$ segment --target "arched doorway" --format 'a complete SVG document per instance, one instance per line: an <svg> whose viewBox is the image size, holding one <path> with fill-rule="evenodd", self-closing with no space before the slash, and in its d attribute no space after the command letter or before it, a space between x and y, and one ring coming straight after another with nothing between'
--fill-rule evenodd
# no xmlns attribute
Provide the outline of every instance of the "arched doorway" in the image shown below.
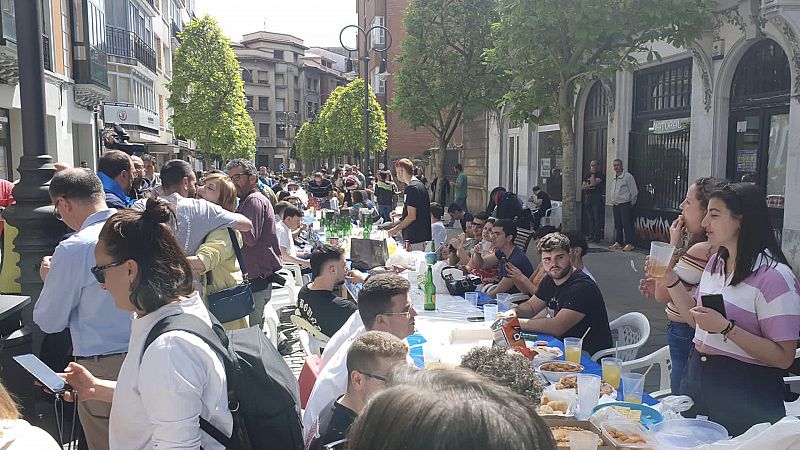
<svg viewBox="0 0 800 450"><path fill-rule="evenodd" d="M607 148L608 124L608 116L607 99L601 81L597 81L592 86L588 95L584 111L583 151L582 165L580 175L583 182L590 172L590 162L594 160L598 162L600 170L605 175ZM591 201L585 192L582 196L582 204L586 207L582 208L582 232L591 237L592 231L591 220L589 208L594 205L586 205ZM599 224L601 230L595 234L599 237L603 235L604 209L596 207L593 211L601 217ZM605 184L597 188L603 192L601 205L605 205Z"/></svg>
<svg viewBox="0 0 800 450"><path fill-rule="evenodd" d="M764 189L767 195L772 223L780 237L783 224L783 204L786 182L786 161L788 148L789 112L791 73L788 58L778 43L770 39L764 39L751 47L745 54L736 69L731 86L727 175L733 181L747 181L756 183Z"/></svg>

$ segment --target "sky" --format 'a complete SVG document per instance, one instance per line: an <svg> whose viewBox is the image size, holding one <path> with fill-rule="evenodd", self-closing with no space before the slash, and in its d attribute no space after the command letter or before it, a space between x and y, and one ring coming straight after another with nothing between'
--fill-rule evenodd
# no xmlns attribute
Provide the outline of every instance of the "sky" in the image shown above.
<svg viewBox="0 0 800 450"><path fill-rule="evenodd" d="M234 41L240 41L243 34L263 30L289 34L304 40L305 46L319 46L324 47L339 46L339 32L344 26L357 23L356 4L353 0L196 0L196 12L198 16L208 14L218 20L226 35ZM355 41L351 37L345 44L352 45Z"/></svg>

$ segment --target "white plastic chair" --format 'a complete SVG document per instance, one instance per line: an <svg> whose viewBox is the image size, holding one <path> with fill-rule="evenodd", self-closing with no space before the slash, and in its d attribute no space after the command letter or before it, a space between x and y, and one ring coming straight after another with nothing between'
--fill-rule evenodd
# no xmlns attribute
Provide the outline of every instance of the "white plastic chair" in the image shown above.
<svg viewBox="0 0 800 450"><path fill-rule="evenodd" d="M307 356L314 355L320 356L323 348L330 338L322 333L314 326L296 313L291 315L291 322L298 328L301 344Z"/></svg>
<svg viewBox="0 0 800 450"><path fill-rule="evenodd" d="M631 372L637 369L646 369L653 365L658 365L660 378L659 383L659 390L650 394L654 398L658 398L666 396L671 393L670 375L672 368L672 363L668 346L665 346L660 349L644 357L621 363L621 368L623 372Z"/></svg>
<svg viewBox="0 0 800 450"><path fill-rule="evenodd" d="M263 326L262 331L266 333L269 339L273 346L277 348L278 342L278 330L279 318L277 312L273 308L265 307L264 310L264 322Z"/></svg>
<svg viewBox="0 0 800 450"><path fill-rule="evenodd" d="M637 356L638 350L645 344L649 337L650 333L650 327L649 320L642 313L636 312L630 312L610 322L610 328L613 335L616 329L618 350L613 348L599 351L590 357L595 361L599 361L603 357L612 355L618 353L618 357L623 361L629 361L634 360Z"/></svg>
<svg viewBox="0 0 800 450"><path fill-rule="evenodd" d="M542 225L547 226L553 226L557 228L560 228L562 221L562 202L558 201L551 201L551 208L545 211L545 214L542 219Z"/></svg>
<svg viewBox="0 0 800 450"><path fill-rule="evenodd" d="M277 314L282 309L286 307L295 306L297 302L297 298L299 291L297 274L299 270L296 273L290 265L288 265L276 272L287 280L283 287L273 283L271 297L268 304Z"/></svg>
<svg viewBox="0 0 800 450"><path fill-rule="evenodd" d="M795 416L800 417L800 397L798 399L792 402L785 402L786 416ZM784 377L785 384L789 386L792 392L800 393L800 376L792 376L790 377ZM800 358L800 349L796 350L795 358Z"/></svg>

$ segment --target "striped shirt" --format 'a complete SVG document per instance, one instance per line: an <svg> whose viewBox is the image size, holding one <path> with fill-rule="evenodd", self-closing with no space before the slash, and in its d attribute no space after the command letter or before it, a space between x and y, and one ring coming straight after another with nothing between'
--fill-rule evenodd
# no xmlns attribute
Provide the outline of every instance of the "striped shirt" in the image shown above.
<svg viewBox="0 0 800 450"><path fill-rule="evenodd" d="M800 283L787 265L776 262L766 255L760 255L756 262L755 269L749 277L734 286L730 284L731 277L726 277L724 271L725 263L720 259L715 270L713 270L716 256L712 257L706 267L695 295L695 301L702 306L701 295L722 294L728 320L736 320L736 326L752 334L777 342L797 340L800 336ZM727 356L750 364L767 365L742 349L731 340L724 341L722 334L710 334L697 325L694 340L700 351Z"/></svg>
<svg viewBox="0 0 800 450"><path fill-rule="evenodd" d="M688 254L683 254L675 265L673 269L681 280L684 287L688 289L693 289L697 287L701 281L701 277L708 262L708 259L695 257ZM665 309L667 315L670 320L685 323L685 319L682 318L680 313L673 303L669 302Z"/></svg>

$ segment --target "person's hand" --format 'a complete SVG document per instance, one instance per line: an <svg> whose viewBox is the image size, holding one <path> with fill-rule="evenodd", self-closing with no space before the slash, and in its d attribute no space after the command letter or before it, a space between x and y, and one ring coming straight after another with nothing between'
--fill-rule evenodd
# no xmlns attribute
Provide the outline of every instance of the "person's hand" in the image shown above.
<svg viewBox="0 0 800 450"><path fill-rule="evenodd" d="M516 308L513 308L501 313L496 314L498 318L512 318L517 317L517 315Z"/></svg>
<svg viewBox="0 0 800 450"><path fill-rule="evenodd" d="M643 296L651 298L655 298L656 284L656 280L652 278L647 278L639 280L639 291Z"/></svg>
<svg viewBox="0 0 800 450"><path fill-rule="evenodd" d="M40 277L42 281L45 281L46 277L49 272L51 265L52 256L44 256L41 261L40 266Z"/></svg>
<svg viewBox="0 0 800 450"><path fill-rule="evenodd" d="M666 286L670 286L676 282L679 278L677 274L670 268L668 268L664 276L658 280ZM652 257L648 255L645 259L644 269L646 274L649 276L651 270L654 265Z"/></svg>
<svg viewBox="0 0 800 450"><path fill-rule="evenodd" d="M522 281L528 278L517 268L513 264L506 260L506 273L508 277L514 280Z"/></svg>
<svg viewBox="0 0 800 450"><path fill-rule="evenodd" d="M680 247L682 245L685 228L685 220L683 215L679 215L671 225L669 230L670 238L670 244L676 247Z"/></svg>
<svg viewBox="0 0 800 450"><path fill-rule="evenodd" d="M400 230L396 227L390 228L392 229L387 230L387 233L388 237L392 237L396 235Z"/></svg>
<svg viewBox="0 0 800 450"><path fill-rule="evenodd" d="M395 211L391 211L389 217L393 220L397 217L397 213Z"/></svg>
<svg viewBox="0 0 800 450"><path fill-rule="evenodd" d="M347 273L345 279L353 283L363 283L366 281L367 275L355 269L353 269Z"/></svg>
<svg viewBox="0 0 800 450"><path fill-rule="evenodd" d="M718 312L712 309L700 306L697 306L690 309L690 313L697 325L704 330L713 333L719 333L727 327L730 321Z"/></svg>
<svg viewBox="0 0 800 450"><path fill-rule="evenodd" d="M74 393L70 391L65 391L65 399L70 402L75 400L75 394L77 394L78 401L93 400L96 394L97 380L84 366L74 362L70 362L63 373L58 374L61 378L73 388Z"/></svg>

